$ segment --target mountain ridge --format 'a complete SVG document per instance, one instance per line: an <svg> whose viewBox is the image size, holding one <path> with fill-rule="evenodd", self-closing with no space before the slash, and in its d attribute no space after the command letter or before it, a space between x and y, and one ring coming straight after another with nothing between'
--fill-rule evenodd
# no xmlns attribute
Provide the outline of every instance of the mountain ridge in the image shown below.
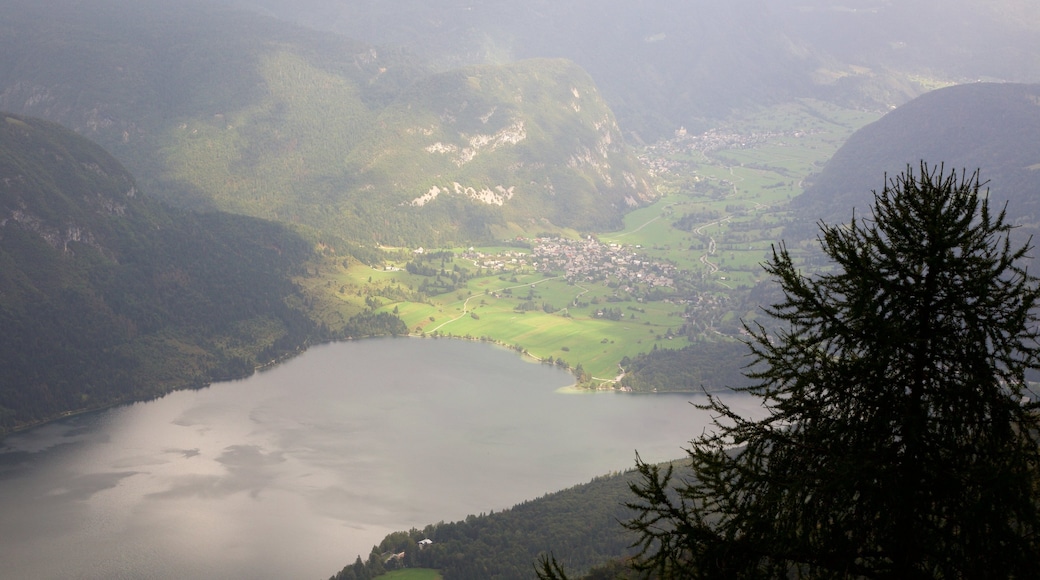
<svg viewBox="0 0 1040 580"><path fill-rule="evenodd" d="M492 234L479 223L498 223L507 234L519 223L546 221L552 227L615 227L632 200L639 204L652 194L643 169L613 127L614 119L586 73L573 64L535 71L531 61L483 67L482 73L504 85L481 96L450 72L434 75L408 50L378 48L329 33L320 33L224 6L190 2L172 8L145 1L107 0L91 7L67 0L43 8L23 0L3 0L7 7L0 45L8 64L0 69L0 108L61 122L102 144L131 169L139 182L167 203L194 209L216 209L301 225L326 236L373 244L422 245L490 241ZM550 94L549 88L576 87L611 124L610 164L631 173L628 179L555 147L519 147L507 156L501 147L457 172L446 164L419 162L424 152L406 152L396 143L394 174L372 179L371 167L405 128L420 125L412 111L426 113L426 96L409 87L452 91L468 101L512 110L528 126L528 141L550 146L551 139L588 139L580 145L595 153L601 135L584 130L588 115L566 108L573 98L558 90L564 101L543 100L541 106L515 106L512 93ZM575 207L518 202L533 173L514 167L548 151L565 154L551 160L558 200L568 197ZM423 198L434 186L454 192L456 180L462 193L438 211L397 204ZM517 187L518 197L509 209L496 187ZM546 130L541 141L532 129L536 125ZM450 169L460 177L439 178Z"/></svg>
<svg viewBox="0 0 1040 580"><path fill-rule="evenodd" d="M54 123L0 112L0 280L0 368L0 434L73 412L161 395L174 388L205 385L213 380L249 375L254 368L322 336L321 330L296 306L304 297L290 279L314 253L313 244L278 224L223 213L195 214L162 206L138 192L136 182L121 164L92 142Z"/></svg>
<svg viewBox="0 0 1040 580"><path fill-rule="evenodd" d="M1035 138L1040 132L1040 84L975 83L945 88L930 92L892 111L877 121L854 133L817 175L811 177L805 192L793 200L791 206L801 218L791 231L808 231L818 218L833 223L848 219L851 208L865 208L874 199L869 192L882 189L884 176L893 177L909 168L917 171L922 160L934 168L943 163L946 170L970 173L978 169L998 207L1007 201L1009 219L1034 231L1040 224L1040 194L1036 186L1040 168L1040 149Z"/></svg>
<svg viewBox="0 0 1040 580"><path fill-rule="evenodd" d="M561 57L573 60L590 73L615 112L627 138L654 142L682 126L697 132L707 130L736 110L745 111L798 97L820 98L842 105L882 110L901 104L937 86L981 80L1040 81L1040 12L1035 5L1008 0L980 3L963 0L949 0L940 12L931 0L853 0L837 5L827 0L743 0L732 2L639 3L583 0L561 3L538 0L517 4L504 0L467 1L331 2L327 0L238 0L237 4L319 29L333 30L376 45L404 46L428 56L439 71L475 63L500 63L532 57Z"/></svg>
<svg viewBox="0 0 1040 580"><path fill-rule="evenodd" d="M599 96L589 76L569 60L539 59L498 66L478 65L433 75L417 82L378 117L383 127L379 144L352 158L362 190L398 191L395 212L415 216L414 229L422 228L430 213L447 211L467 216L459 220L463 238L488 239L504 236L501 232L517 224L522 228L545 227L544 218L557 227L591 230L617 228L624 212L657 197L644 171L624 141L612 113ZM479 202L476 209L459 204L459 199ZM502 208L496 215L487 208Z"/></svg>

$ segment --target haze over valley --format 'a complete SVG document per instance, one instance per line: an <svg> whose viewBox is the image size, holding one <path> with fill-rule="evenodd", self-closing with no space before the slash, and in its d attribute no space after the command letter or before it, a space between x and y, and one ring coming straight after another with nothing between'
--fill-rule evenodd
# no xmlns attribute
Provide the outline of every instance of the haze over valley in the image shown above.
<svg viewBox="0 0 1040 580"><path fill-rule="evenodd" d="M427 385L452 385L454 368L469 380L484 349L504 348L545 368L527 375L541 405L573 414L529 409L530 429L565 437L567 421L633 439L624 456L589 439L581 450L526 436L522 420L497 435L416 415L437 437L465 439L470 455L500 443L546 469L518 494L459 494L448 513L402 512L387 498L387 522L344 513L364 508L347 500L294 521L303 535L320 543L314 529L352 528L340 560L306 573L365 579L397 567L437 569L444 578L534 577L533 560L553 543L579 573L632 554L628 543L602 540L623 512L599 515L600 525L550 522L538 502L576 502L583 492L623 503L625 477L607 477L573 491L507 509L514 503L631 467L635 451L681 447L702 429L689 400L747 385L747 325L777 328L763 310L781 295L763 264L780 241L806 273L826 271L817 228L863 215L888 178L924 163L981 175L995 207L1005 207L1017 241L1040 231L1040 7L1025 1L766 0L661 2L222 0L0 0L0 437L1 495L23 482L62 476L52 452L26 448L38 433L69 429L67 465L83 465L76 422L130 416L175 390L209 388L230 410L212 420L263 424L235 413L232 389L247 410L250 380L310 396L288 431L301 433L299 447L215 425L204 458L176 462L180 472L160 473L174 444L158 443L123 471L118 456L102 471L77 473L77 483L49 485L62 499L88 488L79 503L57 506L39 494L24 501L77 518L69 529L88 530L103 501L153 512L168 489L140 493L144 481L200 481L203 460L215 487L185 495L201 513L218 489L237 507L269 503L269 494L316 498L277 466L309 456L306 429L342 429L346 439L395 437ZM336 372L387 391L363 396L353 380L315 388L302 361L340 341L409 336L415 344L376 340L363 343L409 378L340 366ZM422 474L378 461L382 476L415 492L422 477L439 481L438 495L463 486L440 471L454 451L434 445ZM369 450L348 446L340 472L314 454L326 493L368 496L354 481ZM447 391L429 412L479 415L515 395ZM264 575L264 567L235 565L270 546L243 542L206 556L226 577ZM97 563L83 577L177 575L147 556L161 541L112 568ZM243 445L271 462L266 483L231 489ZM438 365L418 363L434 339L477 341ZM489 452L456 471L507 474L508 453ZM75 565L48 566L35 556L19 564L18 578L69 574ZM590 461L582 474L549 459L584 453L615 465ZM49 553L45 525L20 539L36 555ZM163 541L175 542L200 522L184 520ZM134 517L102 527L125 539ZM419 554L418 540L439 532L438 547ZM659 428L634 436L656 414L669 417ZM559 380L586 396L562 400ZM480 545L461 539L479 528L485 539ZM15 558L22 548L5 540L2 550ZM528 529L513 539L502 530Z"/></svg>

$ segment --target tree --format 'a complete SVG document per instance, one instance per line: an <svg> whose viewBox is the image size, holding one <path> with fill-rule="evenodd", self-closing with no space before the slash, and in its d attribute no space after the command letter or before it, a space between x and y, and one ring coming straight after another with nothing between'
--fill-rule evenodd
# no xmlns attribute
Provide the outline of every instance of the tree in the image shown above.
<svg viewBox="0 0 1040 580"><path fill-rule="evenodd" d="M676 479L672 470L636 461L642 478L633 485L635 517L624 524L639 535L637 568L664 577L865 577L1018 578L1034 576L1040 553L1038 502L1040 450L1037 404L1024 375L1038 363L1037 280L1021 267L1031 245L1013 248L1004 211L992 213L976 173L967 176L922 165L917 176L910 167L875 194L872 217L836 226L821 224L820 244L834 265L812 278L799 274L784 244L775 247L766 268L783 289L784 299L765 310L781 323L780 331L748 324L752 385L741 390L760 398L768 414L764 419L744 419L715 396L703 407L716 413L715 431L692 441L688 453L694 475Z"/></svg>

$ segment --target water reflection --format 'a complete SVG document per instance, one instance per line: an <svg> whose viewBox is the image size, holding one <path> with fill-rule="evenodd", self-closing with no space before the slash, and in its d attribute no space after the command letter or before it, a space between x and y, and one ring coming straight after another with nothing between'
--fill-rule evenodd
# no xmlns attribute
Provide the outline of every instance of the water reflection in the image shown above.
<svg viewBox="0 0 1040 580"><path fill-rule="evenodd" d="M679 457L686 440L700 432L708 417L688 404L689 396L562 395L556 391L572 381L565 372L520 360L514 353L483 344L443 340L396 339L320 346L284 365L247 379L67 420L9 437L0 455L0 556L7 578L327 577L393 531L495 510L632 465L635 449L650 461Z"/></svg>

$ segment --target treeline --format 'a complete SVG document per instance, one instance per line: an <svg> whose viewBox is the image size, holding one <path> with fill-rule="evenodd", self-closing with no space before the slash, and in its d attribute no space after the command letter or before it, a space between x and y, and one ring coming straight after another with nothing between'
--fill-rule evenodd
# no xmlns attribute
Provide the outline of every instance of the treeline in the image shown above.
<svg viewBox="0 0 1040 580"><path fill-rule="evenodd" d="M750 383L743 373L749 352L747 345L738 341L722 341L712 342L702 341L679 350L655 348L647 353L623 358L620 364L626 370L620 385L636 392L685 392L706 390L713 391L744 386Z"/></svg>
<svg viewBox="0 0 1040 580"><path fill-rule="evenodd" d="M359 558L333 576L330 580L368 580L393 569L418 567L438 569L446 580L529 579L535 577L535 566L540 556L551 553L577 575L633 555L630 546L633 539L618 522L631 517L631 512L622 504L630 499L629 484L635 481L636 472L594 478L591 482L524 502L504 511L470 516L461 521L429 525L424 528L392 533L371 551L366 560ZM424 539L432 542L425 546L419 545Z"/></svg>
<svg viewBox="0 0 1040 580"><path fill-rule="evenodd" d="M349 338L355 338L391 335L392 336L407 335L409 331L406 324L394 314L387 312L364 312L350 318L340 334Z"/></svg>
<svg viewBox="0 0 1040 580"><path fill-rule="evenodd" d="M405 264L405 270L410 274L426 278L419 284L418 291L424 295L434 295L449 292L466 288L468 280L472 278L471 272L454 263L455 254L447 249L415 255L413 259Z"/></svg>

